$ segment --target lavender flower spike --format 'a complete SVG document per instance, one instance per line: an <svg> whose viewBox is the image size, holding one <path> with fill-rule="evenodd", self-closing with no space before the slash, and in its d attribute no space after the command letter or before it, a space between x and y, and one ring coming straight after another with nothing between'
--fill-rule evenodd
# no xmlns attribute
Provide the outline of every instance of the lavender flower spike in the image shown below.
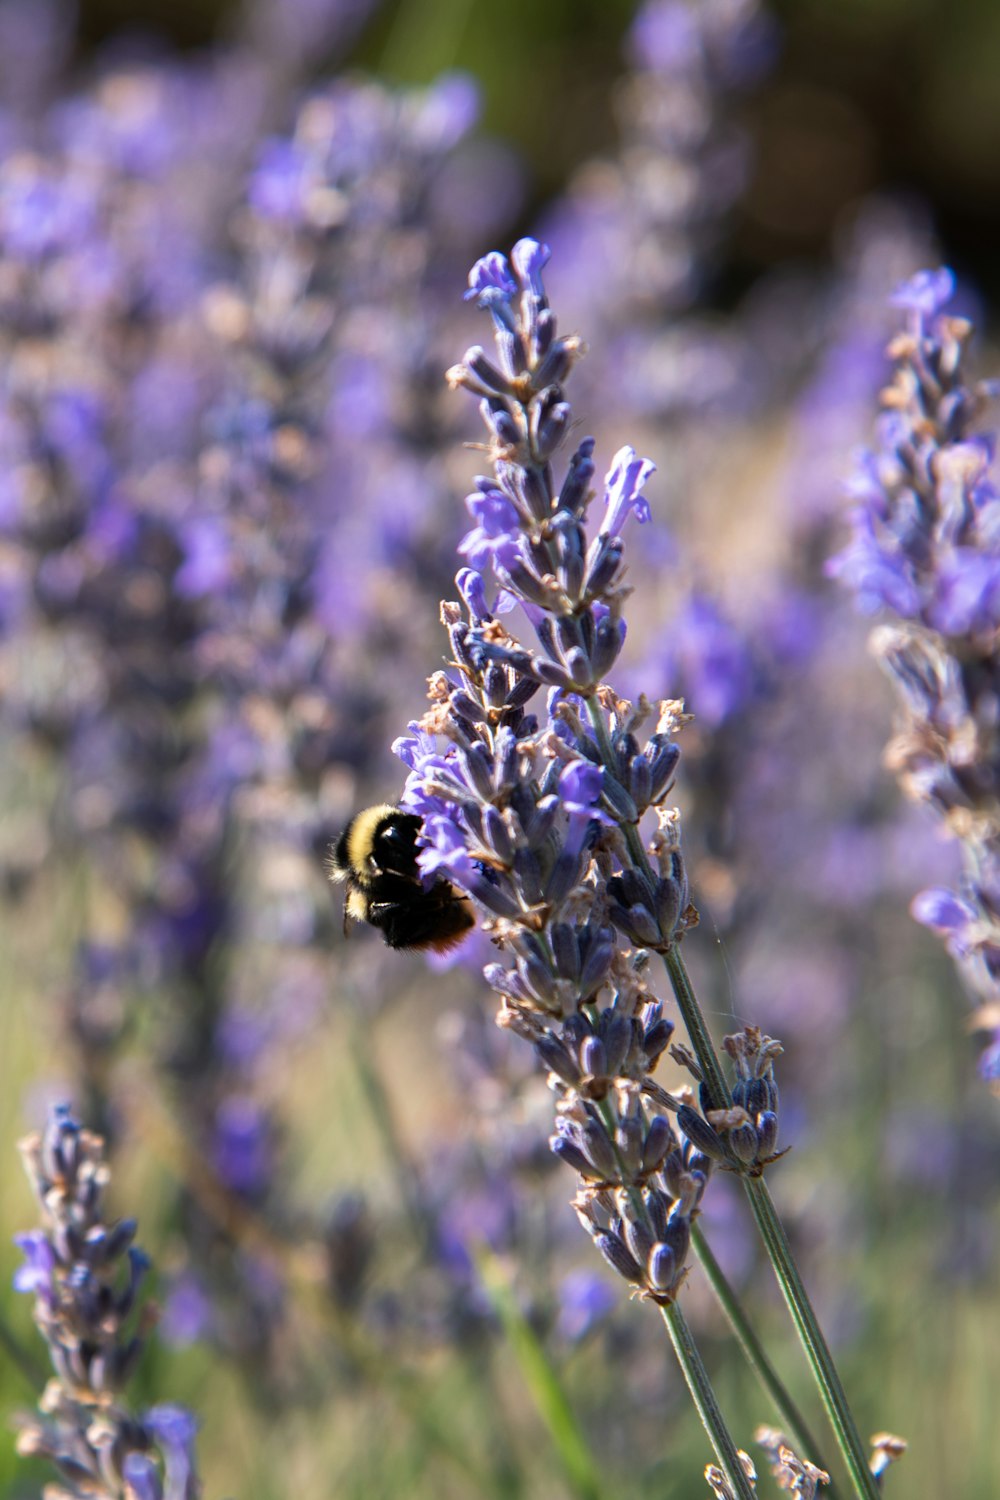
<svg viewBox="0 0 1000 1500"><path fill-rule="evenodd" d="M895 373L883 394L875 449L863 454L851 487L855 498L852 540L828 569L855 590L861 609L887 617L872 635L872 648L900 691L904 721L886 756L909 796L931 807L963 849L964 878L961 891L933 888L918 895L911 906L915 918L940 934L982 1006L981 1019L996 1035L980 1062L984 1075L1000 1088L1000 736L995 709L1000 693L1000 496L991 474L996 439L977 427L986 400L996 393L996 383L968 383L963 366L971 324L945 312L954 290L953 274L945 268L911 277L891 300L906 313L906 330L889 345Z"/></svg>
<svg viewBox="0 0 1000 1500"><path fill-rule="evenodd" d="M200 1493L194 1454L195 1419L181 1407L161 1405L136 1418L122 1403L120 1394L135 1368L150 1319L140 1306L139 1291L150 1262L133 1244L136 1227L134 1220L107 1221L103 1200L109 1177L102 1138L79 1128L66 1106L54 1108L45 1132L27 1137L20 1148L45 1221L44 1228L15 1237L26 1258L14 1279L15 1288L35 1296L35 1321L46 1342L55 1373L40 1400L38 1412L19 1418L18 1453L49 1458L60 1472L60 1485L45 1492L61 1500L134 1497L138 1500L195 1500Z"/></svg>
<svg viewBox="0 0 1000 1500"><path fill-rule="evenodd" d="M556 1100L551 1150L576 1174L576 1213L600 1254L638 1296L659 1305L729 1482L744 1500L751 1492L675 1302L687 1272L691 1230L710 1174L711 1160L668 1117L681 1106L650 1077L674 1030L646 979L646 949L667 954L693 922L676 813L663 807L680 757L673 735L683 719L679 703L661 703L651 735L639 739L652 705L627 703L605 682L624 641L623 534L628 516L649 520L643 489L654 468L625 447L614 457L595 524L587 526L595 472L593 439L583 439L557 481L554 463L572 423L563 385L581 351L579 340L561 337L541 280L548 248L527 238L506 258L493 252L475 265L469 279L471 293L494 320L496 361L474 346L448 379L478 395L494 473L480 478L466 503L474 526L459 548L468 563L455 580L461 600L441 605L455 669L430 678L431 709L394 748L410 769L402 801L423 819L425 872L443 872L472 899L504 960L488 965L484 974L500 1000L498 1023L532 1044ZM535 635L526 645L501 624L497 608L519 603ZM722 1138L706 1127L720 1158L738 1165ZM527 711L544 688L545 711ZM641 831L647 813L656 830Z"/></svg>

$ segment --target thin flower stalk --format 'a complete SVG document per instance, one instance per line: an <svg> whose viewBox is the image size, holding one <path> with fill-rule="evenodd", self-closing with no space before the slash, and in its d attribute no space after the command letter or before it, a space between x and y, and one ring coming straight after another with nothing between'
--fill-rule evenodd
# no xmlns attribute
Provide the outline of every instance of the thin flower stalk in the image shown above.
<svg viewBox="0 0 1000 1500"><path fill-rule="evenodd" d="M448 378L479 395L495 473L479 480L467 503L474 525L459 547L468 564L456 578L463 602L441 606L455 668L430 679L431 710L395 748L410 769L403 801L423 818L425 874L444 875L473 899L506 961L488 965L485 976L501 1000L498 1022L532 1043L557 1099L552 1150L578 1177L574 1208L599 1251L637 1295L662 1307L682 1366L726 1479L741 1498L751 1491L675 1301L685 1278L691 1230L708 1178L708 1159L686 1132L697 1111L661 1091L650 1076L673 1031L647 979L648 949L666 950L695 917L688 895L676 813L663 807L680 756L673 736L683 720L677 703L661 703L652 735L638 736L653 707L621 700L604 682L624 642L623 532L630 517L650 518L642 491L653 467L626 447L616 455L604 485L604 514L588 536L594 443L584 438L557 488L551 463L571 424L562 384L580 353L579 339L560 337L541 282L547 248L523 239L508 260L496 253L475 264L468 293L494 317L497 357L472 347ZM517 603L535 630L537 650L522 645L500 618ZM655 810L657 829L644 847L637 826L646 812ZM527 710L543 688L548 690L544 718ZM495 576L501 594L487 599Z"/></svg>

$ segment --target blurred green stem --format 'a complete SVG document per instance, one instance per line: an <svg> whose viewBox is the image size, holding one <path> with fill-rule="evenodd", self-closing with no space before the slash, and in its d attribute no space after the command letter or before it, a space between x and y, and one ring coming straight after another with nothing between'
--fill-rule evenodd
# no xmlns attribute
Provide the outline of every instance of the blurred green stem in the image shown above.
<svg viewBox="0 0 1000 1500"><path fill-rule="evenodd" d="M448 4L432 6L425 0L400 0L380 56L379 71L395 78L425 80L453 66L470 16L471 0L448 0Z"/></svg>
<svg viewBox="0 0 1000 1500"><path fill-rule="evenodd" d="M513 1351L527 1386L555 1447L570 1491L582 1500L601 1500L604 1489L597 1466L558 1375L541 1342L523 1314L497 1257L483 1247L476 1255L476 1266Z"/></svg>
<svg viewBox="0 0 1000 1500"><path fill-rule="evenodd" d="M0 1347L7 1355L11 1363L17 1370L36 1398L44 1385L47 1377L47 1372L43 1367L25 1347L12 1331L4 1318L0 1317Z"/></svg>
<svg viewBox="0 0 1000 1500"><path fill-rule="evenodd" d="M352 1058L372 1120L394 1176L398 1193L423 1259L430 1263L435 1257L437 1240L435 1219L422 1186L421 1174L398 1127L391 1099L380 1072L373 1060L370 1022L366 1023L353 1005L350 1017L350 1043ZM495 1428L501 1408L490 1364L461 1352L471 1386L480 1395L482 1408L491 1417L491 1428ZM523 1490L522 1478L509 1443L494 1444L494 1487L503 1496L518 1496Z"/></svg>
<svg viewBox="0 0 1000 1500"><path fill-rule="evenodd" d="M350 1012L350 1046L352 1061L371 1118L386 1158L395 1178L396 1189L422 1256L427 1259L434 1250L434 1227L427 1206L417 1165L409 1153L397 1123L392 1103L379 1072L372 1059L371 1022L365 1020L352 1004Z"/></svg>

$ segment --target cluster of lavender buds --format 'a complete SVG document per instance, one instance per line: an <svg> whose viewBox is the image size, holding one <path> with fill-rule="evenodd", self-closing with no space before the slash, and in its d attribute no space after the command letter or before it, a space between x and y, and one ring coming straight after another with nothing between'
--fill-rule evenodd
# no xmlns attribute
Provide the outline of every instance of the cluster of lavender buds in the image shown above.
<svg viewBox="0 0 1000 1500"><path fill-rule="evenodd" d="M851 485L853 535L829 569L855 591L861 610L891 617L874 631L871 646L900 693L905 718L886 755L909 797L932 810L963 851L962 888L931 888L917 895L911 908L916 919L941 934L981 1006L980 1017L994 1038L980 1060L984 1077L1000 1081L1000 741L997 734L997 633L1000 622L1000 545L997 531L1000 497L990 472L996 443L978 424L996 383L969 383L963 366L972 324L945 311L955 291L952 272L944 269L916 274L897 291L892 302L906 313L907 327L888 347L895 373L883 393L877 446L864 454Z"/></svg>
<svg viewBox="0 0 1000 1500"><path fill-rule="evenodd" d="M689 1103L666 1094L650 1077L674 1029L648 982L649 952L668 953L697 918L689 899L676 811L664 808L680 755L673 736L685 718L678 702L661 703L653 734L639 738L652 707L625 701L603 682L624 642L623 534L628 518L649 519L642 491L652 466L626 447L617 454L604 482L604 512L588 537L594 467L592 439L581 442L557 486L551 462L571 423L562 383L579 354L579 340L560 337L541 282L548 248L529 238L516 244L510 262L495 252L475 264L468 293L493 316L497 358L474 346L448 378L479 396L495 472L478 481L466 504L474 525L459 548L469 565L456 578L464 603L442 606L455 669L430 678L431 709L395 747L410 770L402 802L423 818L425 875L446 877L471 897L508 961L488 964L485 977L501 999L499 1023L532 1042L557 1098L553 1151L579 1175L577 1211L604 1257L642 1296L669 1305L683 1281L692 1219L697 1214L713 1157L738 1171L740 1161L759 1169L775 1152L777 1099L770 1068L776 1045L765 1039L732 1044L740 1069L739 1097L727 1115L711 1124ZM538 642L526 647L501 620L519 606ZM542 688L548 689L543 722L526 707ZM639 822L653 811L657 827L644 841Z"/></svg>
<svg viewBox="0 0 1000 1500"><path fill-rule="evenodd" d="M134 1244L135 1220L108 1220L104 1201L109 1178L102 1138L80 1128L66 1107L54 1107L44 1132L27 1137L21 1146L26 1169L43 1216L44 1228L15 1237L26 1261L15 1276L15 1289L35 1295L35 1321L45 1341L54 1371L35 1413L19 1418L18 1453L50 1459L59 1472L59 1482L45 1490L57 1500L124 1500L194 1500L200 1493L194 1450L196 1421L184 1408L163 1404L135 1416L122 1399L155 1319L151 1305L142 1306L140 1292L150 1262Z"/></svg>
<svg viewBox="0 0 1000 1500"><path fill-rule="evenodd" d="M772 1475L779 1489L796 1497L800 1500L816 1500L820 1487L830 1484L830 1476L823 1470L798 1456L784 1434L776 1429L761 1427L755 1431L755 1440L764 1450L771 1466Z"/></svg>

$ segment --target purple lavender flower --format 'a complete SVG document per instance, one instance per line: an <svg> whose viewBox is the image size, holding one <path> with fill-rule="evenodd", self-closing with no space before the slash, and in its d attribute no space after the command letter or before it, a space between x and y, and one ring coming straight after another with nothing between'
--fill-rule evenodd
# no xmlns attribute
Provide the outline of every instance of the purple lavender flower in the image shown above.
<svg viewBox="0 0 1000 1500"><path fill-rule="evenodd" d="M423 817L427 847L420 859L428 874L442 872L471 896L510 962L489 964L485 975L501 998L500 1022L532 1042L561 1099L552 1148L582 1179L576 1210L607 1261L651 1299L670 1303L683 1279L690 1224L706 1180L707 1162L679 1142L665 1116L643 1110L643 1079L671 1036L658 1002L629 972L629 944L667 950L692 920L674 816L659 809L677 765L672 708L664 704L657 730L643 746L635 733L651 709L626 703L602 683L624 641L622 573L626 518L649 519L643 489L653 467L627 447L618 452L604 483L604 507L591 537L584 526L594 468L592 439L581 443L557 486L551 463L568 430L569 410L561 385L579 354L579 341L560 337L540 279L549 251L537 241L523 240L508 260L494 253L473 266L469 288L495 324L498 363L474 347L448 377L479 395L495 469L467 502L476 527L460 546L471 565L456 580L466 607L447 603L441 612L462 676L434 675L431 712L395 748L410 768L403 800ZM538 644L526 648L491 613L489 573L532 624ZM656 807L660 829L646 848L622 832ZM544 722L525 710L543 687L548 689Z"/></svg>
<svg viewBox="0 0 1000 1500"><path fill-rule="evenodd" d="M733 97L753 84L775 53L775 25L754 0L649 0L639 8L628 39L631 72L620 84L616 99L622 144L613 159L587 162L546 225L546 235L557 253L554 285L572 323L585 319L593 337L609 349L614 378L597 380L593 397L634 419L635 412L662 414L711 406L735 398L742 357L735 341L716 326L690 317L717 260L722 229L746 182L750 155L746 139L726 114Z"/></svg>
<svg viewBox="0 0 1000 1500"><path fill-rule="evenodd" d="M61 782L47 847L91 862L103 910L84 913L75 972L61 990L66 1029L93 1109L104 1124L113 1121L114 1056L139 1007L170 999L155 1058L183 1100L184 1131L223 1189L279 1220L279 1135L255 1104L264 1048L237 1016L267 1014L269 1044L293 1039L272 1013L315 1025L316 960L331 925L319 857L351 782L375 770L391 676L350 651L376 620L380 661L388 638L414 651L406 598L426 586L425 530L439 482L429 388L440 384L427 295L442 266L431 193L476 116L476 91L469 78L448 74L428 89L395 92L361 80L339 81L303 101L290 136L259 145L264 104L275 113L302 39L350 18L318 0L280 7L260 2L250 20L275 33L276 68L268 80L241 47L208 60L111 70L40 120L32 149L0 156L0 243L6 272L0 294L0 530L4 542L0 602L4 721L20 742L45 749ZM267 1365L268 1330L281 1300L238 1280L233 1241L195 1194L183 1200L191 1271L223 1307L200 1325Z"/></svg>
<svg viewBox="0 0 1000 1500"><path fill-rule="evenodd" d="M890 617L872 635L872 647L900 693L905 717L887 758L909 796L931 808L963 849L964 878L960 890L931 889L916 897L913 916L941 934L974 992L992 1009L1000 995L1000 758L993 707L998 691L995 642L1000 616L1000 496L991 474L994 438L976 425L994 386L967 383L964 364L971 324L944 311L954 292L953 274L944 268L918 273L897 290L892 303L906 313L906 330L889 345L895 374L883 393L877 447L862 455L853 485L852 540L828 568L856 592L861 608Z"/></svg>
<svg viewBox="0 0 1000 1500"><path fill-rule="evenodd" d="M136 1322L141 1287L149 1262L134 1245L135 1221L107 1219L103 1197L109 1180L102 1139L80 1128L65 1106L54 1108L44 1133L26 1138L20 1149L44 1219L44 1228L16 1238L27 1259L15 1276L15 1289L35 1295L35 1321L47 1344L54 1371L37 1413L19 1417L18 1453L50 1459L60 1474L60 1493L80 1498L102 1496L117 1500L127 1487L152 1500L193 1500L200 1493L193 1445L198 1424L190 1413L177 1406L157 1406L136 1417L123 1402L122 1393L134 1370L144 1341Z"/></svg>
<svg viewBox="0 0 1000 1500"><path fill-rule="evenodd" d="M571 1343L581 1343L613 1312L617 1302L613 1287L607 1279L587 1270L578 1269L570 1272L562 1278L558 1290L558 1309L556 1329L560 1337Z"/></svg>

